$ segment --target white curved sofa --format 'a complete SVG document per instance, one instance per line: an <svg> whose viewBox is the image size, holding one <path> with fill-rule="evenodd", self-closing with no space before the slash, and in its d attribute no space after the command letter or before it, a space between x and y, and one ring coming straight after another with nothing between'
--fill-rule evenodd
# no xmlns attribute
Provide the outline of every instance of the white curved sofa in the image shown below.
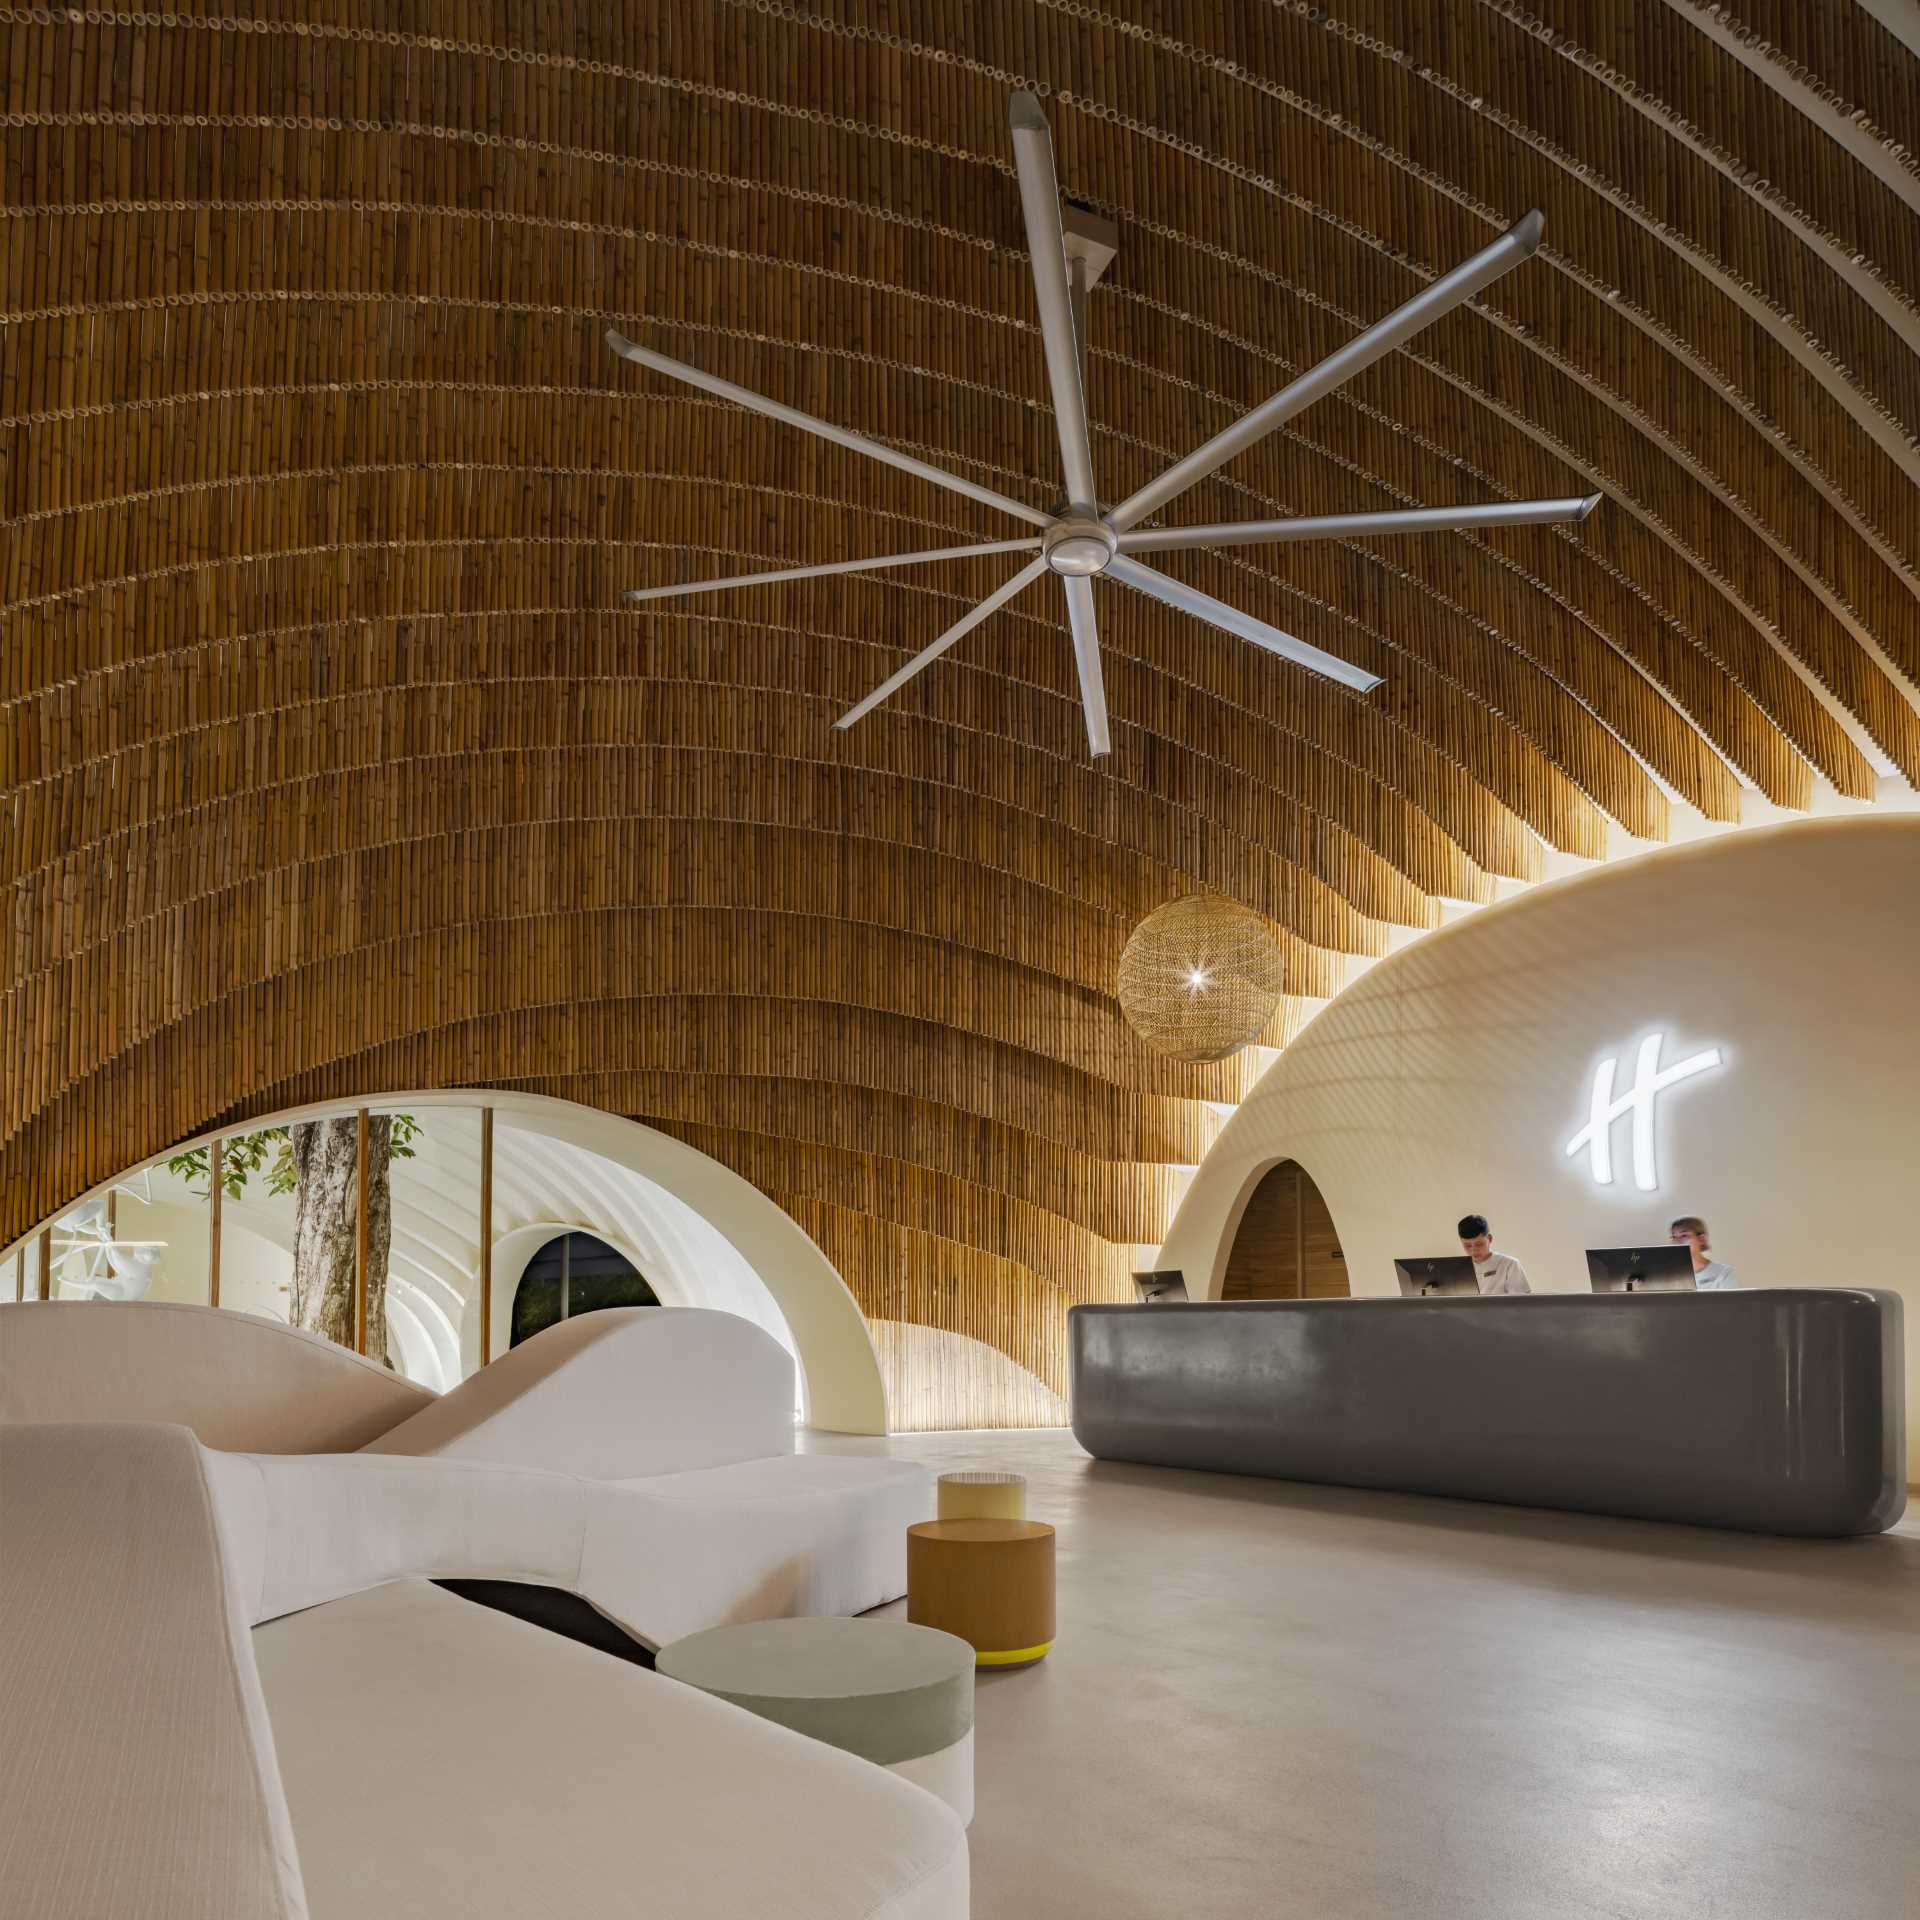
<svg viewBox="0 0 1920 1920"><path fill-rule="evenodd" d="M866 1610L905 1591L905 1528L932 1511L931 1475L917 1465L793 1453L791 1359L763 1330L733 1316L690 1309L615 1309L559 1324L439 1398L274 1322L186 1307L91 1303L0 1306L0 1620L13 1737L0 1744L0 1886L36 1916L460 1915L465 1920L537 1912L949 1920L968 1911L965 1833L942 1802L881 1769L430 1584L459 1576L565 1588L652 1646L727 1621Z"/></svg>
<svg viewBox="0 0 1920 1920"><path fill-rule="evenodd" d="M351 1452L434 1402L432 1391L318 1336L262 1317L183 1303L46 1301L0 1307L0 1425L85 1421L154 1421L188 1425L208 1447L278 1453Z"/></svg>
<svg viewBox="0 0 1920 1920"><path fill-rule="evenodd" d="M256 1623L379 1581L411 1576L513 1581L565 1588L650 1648L709 1626L788 1615L860 1613L905 1593L905 1529L933 1512L932 1475L911 1462L794 1453L792 1358L764 1331L738 1316L698 1309L638 1308L601 1311L553 1326L439 1397L318 1339L261 1319L189 1306L44 1302L0 1309L0 1424L66 1418L175 1420L219 1453L210 1470L225 1508L249 1616Z"/></svg>
<svg viewBox="0 0 1920 1920"><path fill-rule="evenodd" d="M530 1913L820 1920L964 1920L969 1904L965 1830L945 1803L882 1768L416 1579L387 1582L248 1630L213 1453L181 1425L93 1423L0 1428L6 1551L0 1558L0 1693L8 1702L8 1737L0 1743L0 1882L7 1910L43 1920L435 1920L518 1920Z"/></svg>
<svg viewBox="0 0 1920 1920"><path fill-rule="evenodd" d="M645 1307L599 1311L556 1323L365 1442L365 1451L542 1468L606 1479L656 1475L793 1453L794 1372L791 1356L765 1330L738 1316L708 1309Z"/></svg>
<svg viewBox="0 0 1920 1920"><path fill-rule="evenodd" d="M492 1462L370 1454L297 1456L208 1453L208 1469L228 1532L237 1593L251 1623L263 1622L380 1582L407 1577L501 1580L559 1588L576 1595L649 1649L712 1625L808 1614L856 1614L898 1597L905 1589L905 1530L932 1506L926 1479L890 1461L788 1454L618 1481Z"/></svg>

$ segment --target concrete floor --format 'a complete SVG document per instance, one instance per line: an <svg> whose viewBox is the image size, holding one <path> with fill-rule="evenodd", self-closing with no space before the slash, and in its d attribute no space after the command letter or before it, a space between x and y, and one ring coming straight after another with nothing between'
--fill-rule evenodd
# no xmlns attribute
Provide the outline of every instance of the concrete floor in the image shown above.
<svg viewBox="0 0 1920 1920"><path fill-rule="evenodd" d="M1095 1463L1063 1430L899 1436L886 1441L810 1435L809 1446L1027 1473L1030 1515L1058 1526L1059 1644L1036 1669L979 1676L974 1920L1286 1915L1311 1920L1694 1920L1911 1920L1920 1913L1920 1525L1847 1542L1794 1542L1660 1525Z"/></svg>

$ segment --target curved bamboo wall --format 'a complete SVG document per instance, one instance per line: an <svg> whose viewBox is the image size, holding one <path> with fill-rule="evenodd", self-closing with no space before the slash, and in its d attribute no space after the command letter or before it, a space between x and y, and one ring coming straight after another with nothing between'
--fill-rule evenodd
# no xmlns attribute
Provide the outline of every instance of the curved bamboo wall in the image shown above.
<svg viewBox="0 0 1920 1920"><path fill-rule="evenodd" d="M295 1101L421 1085L515 1085L598 1103L680 1134L751 1178L816 1236L874 1317L982 1341L1063 1392L1065 1303L1125 1296L1129 1244L1161 1238L1173 1179L1248 1072L1156 1062L1119 1018L1112 968L1132 923L1179 890L1217 888L1270 918L1299 995L1332 992L1343 964L1561 851L1599 854L1610 822L1658 839L1676 802L1730 820L1746 787L1788 808L1920 771L1920 239L1920 61L1863 7L1774 0L1193 6L949 0L529 7L503 0L202 0L199 12L0 7L0 783L9 910L0 933L0 1241L175 1138ZM1030 594L849 735L827 723L1001 577L969 562L626 608L623 587L1006 534L985 509L615 362L604 325L1043 505L1058 476L1004 114L1018 86L1046 96L1064 189L1120 222L1120 257L1091 303L1090 409L1103 479L1116 499L1536 204L1549 216L1541 256L1187 497L1196 521L1603 489L1604 508L1580 527L1169 557L1169 569L1387 677L1360 698L1130 594L1101 594L1115 753L1090 766L1057 596Z"/></svg>

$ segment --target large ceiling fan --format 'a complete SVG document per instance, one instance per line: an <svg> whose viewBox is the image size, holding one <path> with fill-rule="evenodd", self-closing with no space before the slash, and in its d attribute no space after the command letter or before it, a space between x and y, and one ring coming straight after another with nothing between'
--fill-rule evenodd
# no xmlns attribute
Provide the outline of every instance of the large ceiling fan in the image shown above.
<svg viewBox="0 0 1920 1920"><path fill-rule="evenodd" d="M1538 248L1544 215L1531 211L1508 231L1117 505L1100 507L1084 398L1086 255L1069 254L1048 126L1036 95L1013 95L1010 122L1065 480L1065 507L1046 512L650 350L609 329L607 343L623 357L1007 513L1040 530L1024 537L635 590L626 599L644 601L760 584L1001 553L1033 556L981 602L834 723L848 729L1045 573L1058 575L1064 587L1091 750L1096 758L1111 750L1092 582L1098 576L1126 586L1362 692L1380 684L1380 678L1143 564L1141 554L1178 549L1545 524L1585 519L1601 496L1354 513L1171 528L1139 526L1179 495L1446 313L1471 299Z"/></svg>

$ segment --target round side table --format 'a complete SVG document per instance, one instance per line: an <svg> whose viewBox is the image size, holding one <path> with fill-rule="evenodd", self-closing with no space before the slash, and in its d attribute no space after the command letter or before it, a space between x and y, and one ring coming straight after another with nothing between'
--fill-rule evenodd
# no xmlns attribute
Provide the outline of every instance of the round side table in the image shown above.
<svg viewBox="0 0 1920 1920"><path fill-rule="evenodd" d="M659 1649L655 1670L795 1730L886 1767L945 1800L969 1824L973 1814L974 1663L971 1648L954 1636L917 1625L834 1617L802 1617L725 1626L696 1633Z"/></svg>
<svg viewBox="0 0 1920 1920"><path fill-rule="evenodd" d="M1055 1640L1054 1528L1045 1524L1022 1521L971 1519L922 1522L908 1528L908 1619L916 1624L937 1628L969 1642L981 1667L1027 1666L1045 1657Z"/></svg>
<svg viewBox="0 0 1920 1920"><path fill-rule="evenodd" d="M967 1471L942 1474L937 1482L938 1520L984 1519L1022 1521L1026 1518L1026 1480L1021 1474L989 1471Z"/></svg>

